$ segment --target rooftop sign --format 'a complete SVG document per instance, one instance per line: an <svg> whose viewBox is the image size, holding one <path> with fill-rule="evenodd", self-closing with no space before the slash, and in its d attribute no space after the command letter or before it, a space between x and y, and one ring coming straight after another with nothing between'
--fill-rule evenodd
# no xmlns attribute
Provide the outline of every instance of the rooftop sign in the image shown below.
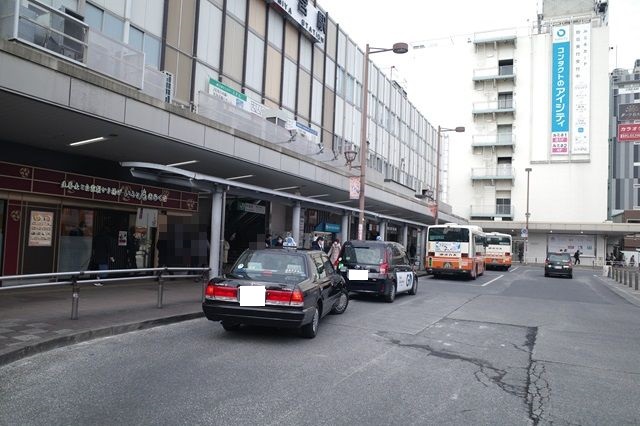
<svg viewBox="0 0 640 426"><path fill-rule="evenodd" d="M327 18L326 13L313 6L309 0L266 0L267 3L272 5L275 9L281 11L284 17L301 30L310 38L315 42L320 44L324 44L326 34Z"/></svg>

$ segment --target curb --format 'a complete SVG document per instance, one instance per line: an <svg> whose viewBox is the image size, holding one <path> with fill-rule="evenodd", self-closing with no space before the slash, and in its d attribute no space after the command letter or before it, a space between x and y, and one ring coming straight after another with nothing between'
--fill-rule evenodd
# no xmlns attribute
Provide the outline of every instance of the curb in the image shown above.
<svg viewBox="0 0 640 426"><path fill-rule="evenodd" d="M97 329L80 331L71 335L56 337L29 345L15 350L0 354L0 367L30 356L58 348L100 338L122 334L134 331L148 329L160 326L204 317L204 312L198 312L176 315L167 317L111 326Z"/></svg>
<svg viewBox="0 0 640 426"><path fill-rule="evenodd" d="M615 293L619 296L637 307L640 307L640 298L631 292L627 291L628 287L625 286L608 277L600 277L601 281Z"/></svg>

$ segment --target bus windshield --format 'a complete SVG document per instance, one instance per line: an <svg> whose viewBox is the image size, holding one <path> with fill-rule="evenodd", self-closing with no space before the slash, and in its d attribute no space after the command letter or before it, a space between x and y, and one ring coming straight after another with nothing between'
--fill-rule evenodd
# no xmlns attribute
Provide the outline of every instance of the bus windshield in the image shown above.
<svg viewBox="0 0 640 426"><path fill-rule="evenodd" d="M504 245L509 246L511 245L511 241L509 237L489 236L488 234L487 239L487 243L490 245Z"/></svg>
<svg viewBox="0 0 640 426"><path fill-rule="evenodd" d="M428 241L434 241L457 242L469 242L469 230L465 228L434 228L429 228L428 235Z"/></svg>

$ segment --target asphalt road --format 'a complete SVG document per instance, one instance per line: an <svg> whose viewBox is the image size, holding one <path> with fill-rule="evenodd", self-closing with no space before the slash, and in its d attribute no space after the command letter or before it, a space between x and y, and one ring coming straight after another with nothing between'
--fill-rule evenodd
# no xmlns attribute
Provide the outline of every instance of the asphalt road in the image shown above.
<svg viewBox="0 0 640 426"><path fill-rule="evenodd" d="M422 277L417 296L399 295L393 305L368 297L354 296L345 315L325 317L314 340L306 340L289 331L249 328L226 333L219 324L201 319L87 342L37 355L0 368L0 425L58 424L371 425L487 424L496 425L559 424L640 424L638 397L640 393L640 309L613 292L592 269L575 271L573 279L543 277L541 268L519 267L507 272L490 271L475 281Z"/></svg>

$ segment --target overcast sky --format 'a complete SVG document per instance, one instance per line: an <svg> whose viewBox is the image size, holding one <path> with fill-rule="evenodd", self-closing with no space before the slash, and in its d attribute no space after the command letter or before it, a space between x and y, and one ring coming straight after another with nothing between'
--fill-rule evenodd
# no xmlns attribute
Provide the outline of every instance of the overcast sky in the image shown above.
<svg viewBox="0 0 640 426"><path fill-rule="evenodd" d="M422 0L319 0L320 4L357 44L362 47L368 43L373 46L387 46L396 41L404 41L410 43L503 28L526 27L535 23L539 0L450 0L444 1ZM621 68L632 68L634 60L640 57L640 0L609 0L610 45L617 49L617 66ZM615 55L612 55L611 68L615 68Z"/></svg>
<svg viewBox="0 0 640 426"><path fill-rule="evenodd" d="M412 49L405 55L382 53L371 57L374 63L386 73L401 82L405 79L409 99L431 123L455 126L459 106L451 87L452 82L459 81L461 77L454 78L455 65L460 59L450 55L452 44L465 43L476 32L519 27L519 33L525 33L536 21L539 0L449 0L445 1L419 0L318 0L320 4L362 50L367 43L374 47L389 47L395 42L404 41L411 45L422 44L426 47L420 50ZM635 60L640 58L640 0L609 0L610 53L609 68L632 68ZM425 63L434 65L425 67Z"/></svg>

